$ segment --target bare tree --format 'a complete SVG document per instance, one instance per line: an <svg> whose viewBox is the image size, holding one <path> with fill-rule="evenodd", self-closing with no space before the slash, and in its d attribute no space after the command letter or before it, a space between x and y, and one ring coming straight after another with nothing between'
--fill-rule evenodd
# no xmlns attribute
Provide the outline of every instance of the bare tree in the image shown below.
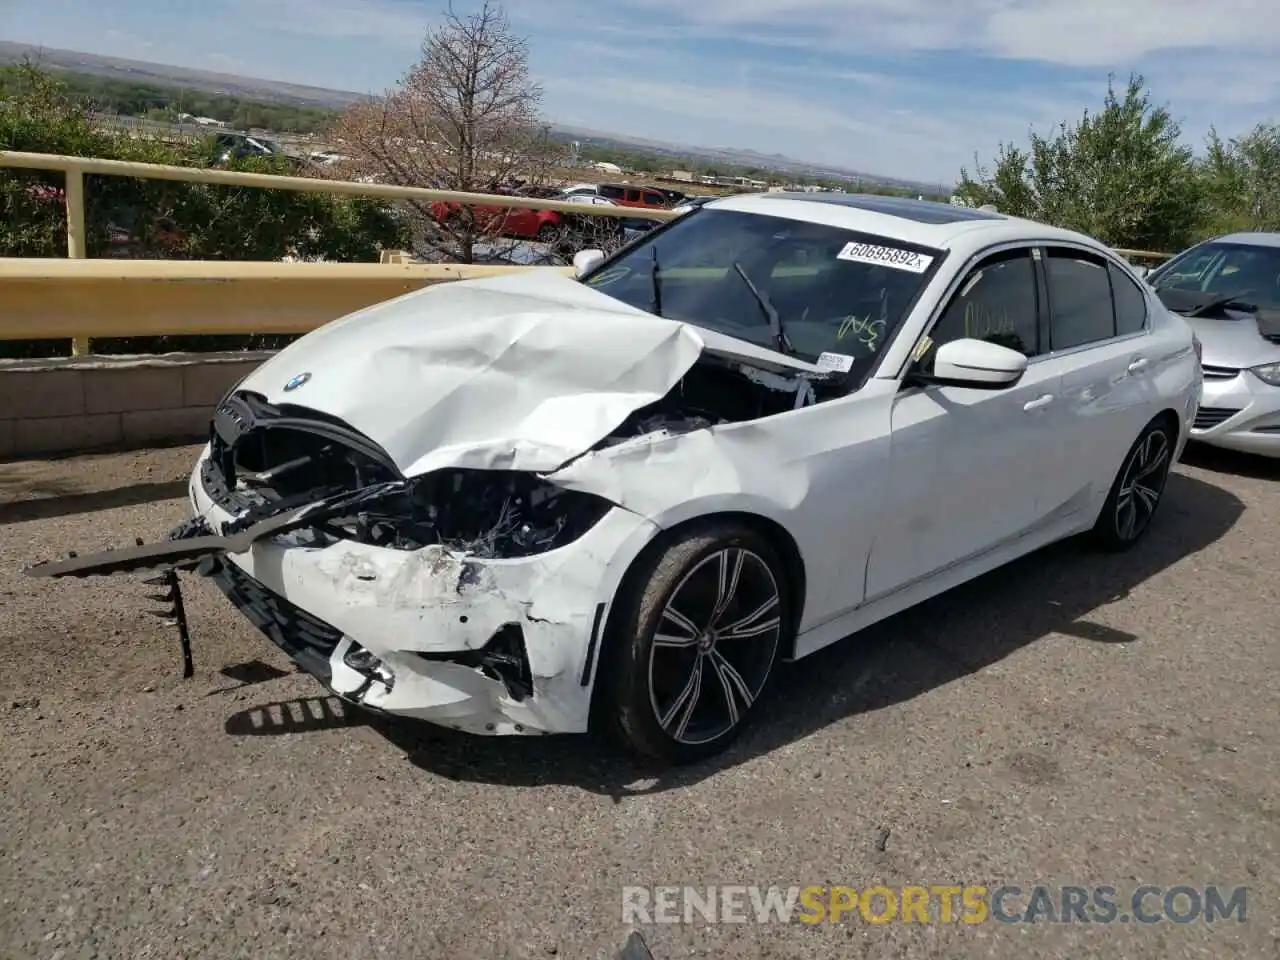
<svg viewBox="0 0 1280 960"><path fill-rule="evenodd" d="M542 91L529 75L527 40L515 34L503 8L487 0L479 11L462 17L449 6L440 25L427 33L419 59L398 85L380 98L354 105L341 116L330 133L340 153L348 157L341 172L348 177L393 184L491 194L522 185L543 185L561 152L540 115ZM474 262L477 244L494 242L506 232L504 211L493 208L474 209L453 204L414 202L406 204L415 243L439 257L465 263Z"/></svg>

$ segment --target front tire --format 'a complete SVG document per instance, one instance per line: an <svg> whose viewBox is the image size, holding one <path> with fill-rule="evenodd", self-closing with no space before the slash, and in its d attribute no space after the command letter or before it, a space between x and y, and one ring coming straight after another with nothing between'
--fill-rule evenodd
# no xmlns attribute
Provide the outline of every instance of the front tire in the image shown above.
<svg viewBox="0 0 1280 960"><path fill-rule="evenodd" d="M791 633L791 598L785 573L769 541L742 524L724 523L692 531L642 560L627 580L610 621L609 656L601 665L604 706L611 731L632 753L669 764L691 763L723 751L747 727L771 677L776 656Z"/></svg>
<svg viewBox="0 0 1280 960"><path fill-rule="evenodd" d="M1161 500L1170 470L1177 438L1167 419L1160 418L1147 425L1128 452L1092 531L1092 539L1097 546L1110 552L1121 552L1134 546L1147 531Z"/></svg>

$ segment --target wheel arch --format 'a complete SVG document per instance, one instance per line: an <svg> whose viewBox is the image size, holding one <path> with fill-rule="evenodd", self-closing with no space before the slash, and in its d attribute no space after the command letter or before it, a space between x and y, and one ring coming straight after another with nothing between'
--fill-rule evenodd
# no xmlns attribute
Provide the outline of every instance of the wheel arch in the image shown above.
<svg viewBox="0 0 1280 960"><path fill-rule="evenodd" d="M1171 407L1167 407L1159 412L1148 422L1148 426L1162 420L1169 424L1171 429L1178 433L1181 431L1183 424L1183 419L1175 409Z"/></svg>
<svg viewBox="0 0 1280 960"><path fill-rule="evenodd" d="M691 517L664 528L647 543L631 560L616 588L600 636L600 647L595 675L591 684L590 705L591 726L598 726L597 715L606 684L601 676L611 663L611 653L618 647L619 606L618 600L636 588L640 572L656 554L666 550L673 542L699 529L726 523L738 523L761 535L775 550L782 565L791 607L789 612L791 622L784 646L779 651L779 657L788 658L794 653L796 631L802 619L806 596L807 582L803 557L793 536L777 521L761 514L742 510L725 510Z"/></svg>

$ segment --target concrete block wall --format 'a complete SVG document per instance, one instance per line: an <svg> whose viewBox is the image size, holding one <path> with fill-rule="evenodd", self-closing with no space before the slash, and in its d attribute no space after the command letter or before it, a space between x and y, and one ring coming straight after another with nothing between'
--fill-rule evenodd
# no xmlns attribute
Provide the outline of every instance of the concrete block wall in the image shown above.
<svg viewBox="0 0 1280 960"><path fill-rule="evenodd" d="M229 389L272 354L265 351L218 354L171 354L155 356L90 357L37 360L0 361L0 460L108 449L135 449L157 443L205 439L214 406Z"/></svg>

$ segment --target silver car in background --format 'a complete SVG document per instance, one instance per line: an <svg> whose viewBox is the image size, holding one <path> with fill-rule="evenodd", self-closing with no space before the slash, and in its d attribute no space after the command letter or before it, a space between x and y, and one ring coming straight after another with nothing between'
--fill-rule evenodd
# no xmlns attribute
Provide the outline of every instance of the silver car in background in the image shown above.
<svg viewBox="0 0 1280 960"><path fill-rule="evenodd" d="M1203 388L1199 409L1191 431L1191 440L1227 449L1280 458L1280 233L1250 232L1219 237L1189 248L1145 277L1167 308L1187 318L1202 346Z"/></svg>

